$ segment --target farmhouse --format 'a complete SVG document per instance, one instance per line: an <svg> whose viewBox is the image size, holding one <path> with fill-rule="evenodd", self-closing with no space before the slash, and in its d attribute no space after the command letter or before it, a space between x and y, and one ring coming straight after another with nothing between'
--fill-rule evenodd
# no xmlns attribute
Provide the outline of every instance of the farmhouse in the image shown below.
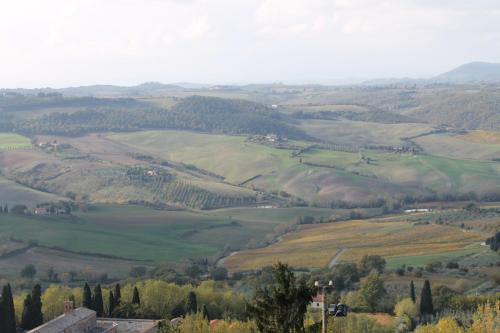
<svg viewBox="0 0 500 333"><path fill-rule="evenodd" d="M27 332L30 333L158 333L158 321L154 320L128 319L102 318L97 318L95 311L82 307L74 309L71 301L64 302L64 314L38 327Z"/></svg>
<svg viewBox="0 0 500 333"><path fill-rule="evenodd" d="M323 305L324 301L323 300L323 296L318 294L319 295L314 296L312 302L310 303L310 307L313 309L323 309Z"/></svg>
<svg viewBox="0 0 500 333"><path fill-rule="evenodd" d="M37 215L48 215L48 212L46 208L44 207L39 207L35 209L34 214Z"/></svg>
<svg viewBox="0 0 500 333"><path fill-rule="evenodd" d="M428 212L432 211L431 209L427 209L421 208L423 209L408 209L403 212L408 213L424 212Z"/></svg>

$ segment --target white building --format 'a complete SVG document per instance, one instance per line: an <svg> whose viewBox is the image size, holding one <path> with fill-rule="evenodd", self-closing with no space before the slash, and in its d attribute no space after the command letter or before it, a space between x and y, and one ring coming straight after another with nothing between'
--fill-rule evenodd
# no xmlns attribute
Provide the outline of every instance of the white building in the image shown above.
<svg viewBox="0 0 500 333"><path fill-rule="evenodd" d="M322 310L323 308L323 303L324 303L322 295L318 295L320 294L317 295L313 297L313 301L310 303L310 307L313 309L318 309Z"/></svg>

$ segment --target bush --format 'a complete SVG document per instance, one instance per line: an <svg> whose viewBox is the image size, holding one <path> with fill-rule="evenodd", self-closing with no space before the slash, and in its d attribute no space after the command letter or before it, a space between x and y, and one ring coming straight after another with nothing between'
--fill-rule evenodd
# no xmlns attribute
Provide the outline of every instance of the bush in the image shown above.
<svg viewBox="0 0 500 333"><path fill-rule="evenodd" d="M359 272L361 276L365 276L369 274L372 270L376 270L379 274L383 272L385 268L386 262L384 258L378 255L366 255L364 256L363 256L359 264Z"/></svg>
<svg viewBox="0 0 500 333"><path fill-rule="evenodd" d="M379 324L373 319L370 318L365 315L351 314L346 317L340 318L335 318L329 326L328 332L358 333L362 332L365 333L390 333L394 332L394 328L389 326L383 326Z"/></svg>
<svg viewBox="0 0 500 333"><path fill-rule="evenodd" d="M32 266L30 263L30 265L26 265L21 271L20 273L21 277L31 279L33 279L36 274L36 269L33 264Z"/></svg>
<svg viewBox="0 0 500 333"><path fill-rule="evenodd" d="M446 268L449 269L457 269L459 268L459 264L456 262L449 262L446 264Z"/></svg>
<svg viewBox="0 0 500 333"><path fill-rule="evenodd" d="M413 302L411 298L405 298L398 302L395 306L394 311L397 317L404 317L405 315L411 318L417 317L418 313L417 305Z"/></svg>
<svg viewBox="0 0 500 333"><path fill-rule="evenodd" d="M425 270L428 272L434 272L438 269L442 268L442 263L438 261L433 262L429 263L425 266Z"/></svg>
<svg viewBox="0 0 500 333"><path fill-rule="evenodd" d="M16 205L11 208L10 212L16 214L24 214L26 211L28 206L20 204L22 205Z"/></svg>
<svg viewBox="0 0 500 333"><path fill-rule="evenodd" d="M228 272L226 268L222 267L218 267L214 269L213 269L211 273L212 278L216 281L219 281L226 280L228 276Z"/></svg>

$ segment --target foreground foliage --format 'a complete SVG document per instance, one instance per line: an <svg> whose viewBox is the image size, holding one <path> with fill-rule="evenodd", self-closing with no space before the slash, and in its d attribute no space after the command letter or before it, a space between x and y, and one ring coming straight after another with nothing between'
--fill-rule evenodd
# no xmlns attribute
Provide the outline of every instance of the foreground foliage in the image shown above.
<svg viewBox="0 0 500 333"><path fill-rule="evenodd" d="M498 301L494 304L489 303L484 305L479 305L473 317L473 321L470 327L463 327L454 317L447 317L440 319L438 323L434 325L425 325L417 328L415 333L495 333L500 332L500 301Z"/></svg>
<svg viewBox="0 0 500 333"><path fill-rule="evenodd" d="M273 281L270 288L258 289L254 299L248 306L248 312L255 320L259 329L262 333L286 333L303 332L305 315L307 311L307 307L312 300L313 290L307 286L304 279L297 280L294 274L286 264L279 263L274 267L273 274Z"/></svg>

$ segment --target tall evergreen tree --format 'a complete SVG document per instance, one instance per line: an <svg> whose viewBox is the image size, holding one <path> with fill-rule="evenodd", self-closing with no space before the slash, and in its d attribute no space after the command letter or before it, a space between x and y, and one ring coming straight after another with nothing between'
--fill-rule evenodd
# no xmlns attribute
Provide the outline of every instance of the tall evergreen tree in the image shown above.
<svg viewBox="0 0 500 333"><path fill-rule="evenodd" d="M102 292L100 284L97 284L95 288L94 288L92 300L93 309L96 313L97 317L102 317L104 313L104 307L103 303Z"/></svg>
<svg viewBox="0 0 500 333"><path fill-rule="evenodd" d="M416 301L416 297L414 284L413 280L411 280L410 287L410 295L413 302L414 304Z"/></svg>
<svg viewBox="0 0 500 333"><path fill-rule="evenodd" d="M38 325L34 325L33 317L32 312L33 307L31 295L29 294L25 297L23 311L22 315L21 324L21 326L20 324L22 330L30 330L37 326Z"/></svg>
<svg viewBox="0 0 500 333"><path fill-rule="evenodd" d="M420 311L422 315L433 314L434 312L433 304L432 299L431 289L429 280L425 280L421 294L420 305Z"/></svg>
<svg viewBox="0 0 500 333"><path fill-rule="evenodd" d="M313 289L309 288L303 279L297 281L294 274L286 264L278 263L273 269L273 282L269 288L262 289L258 289L255 294L254 300L248 304L248 312L255 320L260 332L265 333L274 333L278 332L283 333L304 332L304 320L308 305L312 301Z"/></svg>
<svg viewBox="0 0 500 333"><path fill-rule="evenodd" d="M192 314L196 313L198 309L197 306L197 299L196 294L192 291L188 294L185 305L185 310L186 314Z"/></svg>
<svg viewBox="0 0 500 333"><path fill-rule="evenodd" d="M115 308L119 306L121 301L121 288L119 283L118 282L115 286L114 298L115 300Z"/></svg>
<svg viewBox="0 0 500 333"><path fill-rule="evenodd" d="M9 209L7 204L6 206L5 204L3 212L5 213L9 213Z"/></svg>
<svg viewBox="0 0 500 333"><path fill-rule="evenodd" d="M115 298L114 297L113 293L110 289L109 294L108 312L108 316L111 317L112 317L113 312L115 308L116 302Z"/></svg>
<svg viewBox="0 0 500 333"><path fill-rule="evenodd" d="M10 284L8 284L3 287L2 291L1 300L1 304L2 318L0 318L2 333L16 333L16 322L15 311L11 289Z"/></svg>
<svg viewBox="0 0 500 333"><path fill-rule="evenodd" d="M91 290L87 282L85 285L83 289L82 304L82 306L89 309L93 309L92 302L92 297Z"/></svg>
<svg viewBox="0 0 500 333"><path fill-rule="evenodd" d="M137 288L138 287L134 287L133 293L132 304L140 305L140 299L139 292Z"/></svg>
<svg viewBox="0 0 500 333"><path fill-rule="evenodd" d="M42 307L41 294L42 296L41 286L37 283L33 288L31 296L32 308L31 314L32 318L32 322L34 326L35 327L39 326L43 324L43 318Z"/></svg>

